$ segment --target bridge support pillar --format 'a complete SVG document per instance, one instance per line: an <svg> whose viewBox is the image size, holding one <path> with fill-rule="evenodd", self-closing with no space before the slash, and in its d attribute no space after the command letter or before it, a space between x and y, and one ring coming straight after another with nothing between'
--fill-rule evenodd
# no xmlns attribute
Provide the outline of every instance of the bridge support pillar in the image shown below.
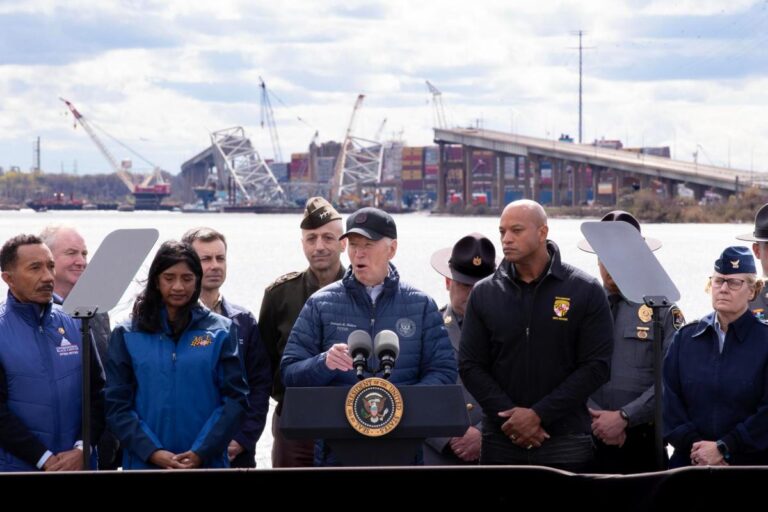
<svg viewBox="0 0 768 512"><path fill-rule="evenodd" d="M532 191L532 195L531 199L537 202L540 202L541 180L541 161L540 157L536 156L530 156L530 166L532 169L532 173L533 177L531 185Z"/></svg>
<svg viewBox="0 0 768 512"><path fill-rule="evenodd" d="M439 143L438 158L437 193L436 204L436 211L443 214L446 210L446 194L447 196L446 185L447 172L446 163L446 154L445 156L446 147L445 143L441 142Z"/></svg>
<svg viewBox="0 0 768 512"><path fill-rule="evenodd" d="M593 201L594 205L600 205L599 198L599 194L598 194L600 179L603 170L604 169L596 166L592 168L592 179Z"/></svg>
<svg viewBox="0 0 768 512"><path fill-rule="evenodd" d="M621 176L621 172L613 168L614 180L614 192L613 197L615 206L618 207L619 202L621 185L622 181Z"/></svg>
<svg viewBox="0 0 768 512"><path fill-rule="evenodd" d="M560 191L562 171L562 160L556 159L552 159L552 206L556 207L560 206Z"/></svg>
<svg viewBox="0 0 768 512"><path fill-rule="evenodd" d="M522 158L518 158L518 162L522 162L523 169L524 191L524 199L532 199L531 183L531 179L530 164L529 158L523 157Z"/></svg>
<svg viewBox="0 0 768 512"><path fill-rule="evenodd" d="M464 208L465 210L472 205L473 180L472 169L472 162L473 148L469 146L464 146L463 157L463 191L462 196Z"/></svg>
<svg viewBox="0 0 768 512"><path fill-rule="evenodd" d="M496 164L496 172L495 195L492 199L492 206L500 212L502 211L505 205L505 190L506 178L505 174L506 166L506 156L500 153L494 153Z"/></svg>

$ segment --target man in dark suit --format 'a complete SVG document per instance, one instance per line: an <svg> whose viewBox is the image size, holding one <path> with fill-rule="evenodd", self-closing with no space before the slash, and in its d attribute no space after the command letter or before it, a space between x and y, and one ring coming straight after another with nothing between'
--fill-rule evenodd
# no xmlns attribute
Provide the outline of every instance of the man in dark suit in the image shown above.
<svg viewBox="0 0 768 512"><path fill-rule="evenodd" d="M461 334L461 326L467 301L474 284L483 278L492 274L495 269L495 248L489 239L477 233L473 233L460 239L452 248L444 248L434 253L431 259L431 264L436 271L445 277L446 287L449 294L449 303L440 310L457 359ZM481 408L460 381L470 417L470 426L463 436L450 438L444 437L427 439L424 448L424 465L443 465L476 464L479 460L481 441L481 425L482 413Z"/></svg>

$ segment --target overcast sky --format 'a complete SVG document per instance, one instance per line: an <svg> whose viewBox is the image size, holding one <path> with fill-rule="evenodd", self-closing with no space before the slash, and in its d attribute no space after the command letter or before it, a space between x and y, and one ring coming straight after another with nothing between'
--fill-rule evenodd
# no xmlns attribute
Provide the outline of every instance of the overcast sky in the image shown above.
<svg viewBox="0 0 768 512"><path fill-rule="evenodd" d="M768 169L768 2L764 0L566 0L440 1L212 0L0 0L0 166L31 168L34 138L42 138L42 165L47 172L72 172L75 160L80 174L112 170L81 128L75 129L59 97L70 99L91 122L162 167L176 174L183 162L210 144L209 132L233 126L243 126L265 158L273 157L268 131L261 127L259 75L274 95L272 99L283 155L305 151L316 129L322 140L341 140L358 93L367 95L356 126L356 135L372 137L385 117L387 137L400 137L413 146L432 142L433 110L425 79L442 89L449 125L473 125L547 138L578 134L578 30L584 30L584 142L598 138L619 139L629 146L671 145L674 158L691 161L697 149L699 162L763 171ZM118 159L131 155L105 136L105 142Z"/></svg>

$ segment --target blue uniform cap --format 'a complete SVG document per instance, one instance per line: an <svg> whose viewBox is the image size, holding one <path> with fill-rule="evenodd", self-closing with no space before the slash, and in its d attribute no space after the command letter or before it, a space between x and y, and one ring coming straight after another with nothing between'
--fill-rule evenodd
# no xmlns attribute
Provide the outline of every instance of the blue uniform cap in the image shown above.
<svg viewBox="0 0 768 512"><path fill-rule="evenodd" d="M715 262L714 267L715 271L721 274L727 275L732 274L756 274L756 268L754 258L749 248L742 246L732 246L726 248Z"/></svg>

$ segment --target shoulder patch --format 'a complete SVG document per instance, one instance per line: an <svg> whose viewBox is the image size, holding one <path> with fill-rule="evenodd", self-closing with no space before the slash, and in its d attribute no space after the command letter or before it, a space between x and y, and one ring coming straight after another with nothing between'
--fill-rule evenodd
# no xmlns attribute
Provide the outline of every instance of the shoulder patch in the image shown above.
<svg viewBox="0 0 768 512"><path fill-rule="evenodd" d="M301 276L302 272L289 272L279 277L273 282L267 286L266 291L269 291L278 286L284 283L295 279Z"/></svg>
<svg viewBox="0 0 768 512"><path fill-rule="evenodd" d="M685 319L683 314L679 307L675 305L670 309L670 313L672 316L672 322L673 326L676 330L680 330L685 324Z"/></svg>

